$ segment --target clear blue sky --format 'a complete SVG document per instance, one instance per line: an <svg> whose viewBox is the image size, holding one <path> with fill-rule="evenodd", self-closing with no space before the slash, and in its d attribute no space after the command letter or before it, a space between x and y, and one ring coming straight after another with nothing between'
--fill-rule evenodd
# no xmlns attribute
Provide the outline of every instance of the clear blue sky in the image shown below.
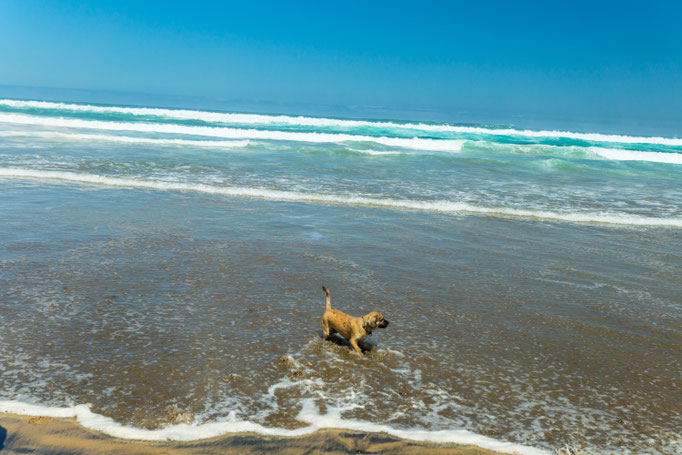
<svg viewBox="0 0 682 455"><path fill-rule="evenodd" d="M538 115L561 115L637 119L650 122L682 123L682 2L574 1L360 2L219 2L65 1L1 0L0 11L0 84L161 93L291 103L376 106L447 111L474 109Z"/></svg>

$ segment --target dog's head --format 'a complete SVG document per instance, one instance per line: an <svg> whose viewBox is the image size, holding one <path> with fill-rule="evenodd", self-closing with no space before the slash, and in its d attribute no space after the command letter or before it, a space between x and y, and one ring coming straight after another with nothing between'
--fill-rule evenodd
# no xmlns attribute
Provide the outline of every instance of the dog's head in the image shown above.
<svg viewBox="0 0 682 455"><path fill-rule="evenodd" d="M389 321L385 319L383 315L378 312L374 311L362 317L363 324L363 328L369 333L371 333L373 329L380 328L385 328L389 325Z"/></svg>

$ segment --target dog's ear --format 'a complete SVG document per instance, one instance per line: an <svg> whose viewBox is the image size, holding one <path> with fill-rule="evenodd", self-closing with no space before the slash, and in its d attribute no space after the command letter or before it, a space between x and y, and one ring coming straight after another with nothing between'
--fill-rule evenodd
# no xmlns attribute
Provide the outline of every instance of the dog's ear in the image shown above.
<svg viewBox="0 0 682 455"><path fill-rule="evenodd" d="M370 333L375 327L375 323L372 317L371 313L364 316L362 316L362 326L364 330Z"/></svg>

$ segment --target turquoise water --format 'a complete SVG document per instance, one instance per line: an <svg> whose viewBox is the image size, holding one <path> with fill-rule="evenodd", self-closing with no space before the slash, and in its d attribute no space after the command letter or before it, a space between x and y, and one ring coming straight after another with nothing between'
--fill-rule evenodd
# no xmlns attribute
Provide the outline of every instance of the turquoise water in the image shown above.
<svg viewBox="0 0 682 455"><path fill-rule="evenodd" d="M10 100L0 100L0 235L0 309L8 321L0 338L0 399L56 407L92 403L92 410L126 426L156 430L188 419L196 424L240 420L283 432L324 420L333 425L385 425L397 431L444 432L457 443L456 430L539 449L582 448L591 452L676 453L680 450L679 360L682 286L682 139L560 131L523 130L502 126L356 120ZM378 308L392 324L375 338L376 350L359 360L343 346L319 340L319 318L323 309L322 284L331 289L333 305L356 316Z"/></svg>
<svg viewBox="0 0 682 455"><path fill-rule="evenodd" d="M183 185L186 190L256 194L266 199L305 199L315 203L370 204L406 209L478 213L585 222L604 222L623 225L682 225L679 206L682 139L587 134L553 131L522 131L509 128L412 123L356 121L299 117L245 115L157 109L101 107L52 103L32 103L7 100L0 104L0 120L5 122L1 168L3 175L43 178L50 172L72 172L55 178L71 181L105 178L129 180L125 185ZM33 153L25 151L27 141Z"/></svg>

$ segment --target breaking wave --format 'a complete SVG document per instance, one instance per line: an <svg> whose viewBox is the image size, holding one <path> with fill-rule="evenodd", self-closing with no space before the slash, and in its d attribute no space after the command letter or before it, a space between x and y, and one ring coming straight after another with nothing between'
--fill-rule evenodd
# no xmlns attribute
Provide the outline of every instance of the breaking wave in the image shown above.
<svg viewBox="0 0 682 455"><path fill-rule="evenodd" d="M671 146L682 146L682 138L650 137L595 133L587 133L552 130L524 130L506 127L500 128L423 123L403 123L392 121L373 121L282 115L246 114L180 109L109 106L100 106L83 104L1 99L0 105L15 108L28 108L111 114L121 114L134 116L155 117L182 120L196 120L216 123L266 125L294 125L320 127L332 127L395 128L433 132L446 132L500 136L513 136L535 138L562 138L598 142L634 144L655 144Z"/></svg>
<svg viewBox="0 0 682 455"><path fill-rule="evenodd" d="M57 171L45 171L16 168L0 168L0 177L11 178L66 181L74 183L168 191L186 191L235 197L247 197L278 201L336 205L361 206L456 214L482 214L500 217L511 217L561 222L621 225L630 226L645 226L682 227L682 218L660 218L620 213L598 212L560 212L541 210L481 206L467 203L442 200L418 200L383 198L374 198L362 196L299 192L243 187L216 186L198 183L179 183L103 176L92 174Z"/></svg>
<svg viewBox="0 0 682 455"><path fill-rule="evenodd" d="M682 164L682 153L653 152L649 152L629 150L591 147L590 150L602 157L612 160L625 161L642 161L673 164Z"/></svg>
<svg viewBox="0 0 682 455"><path fill-rule="evenodd" d="M361 142L371 142L394 147L435 151L459 151L465 141L459 140L448 140L421 138L378 137L362 135L308 132L295 132L249 129L202 126L191 126L170 124L150 123L117 122L46 117L38 117L19 114L0 114L0 122L15 124L34 125L57 127L92 129L115 131L130 131L189 135L235 139L251 139L322 143Z"/></svg>

